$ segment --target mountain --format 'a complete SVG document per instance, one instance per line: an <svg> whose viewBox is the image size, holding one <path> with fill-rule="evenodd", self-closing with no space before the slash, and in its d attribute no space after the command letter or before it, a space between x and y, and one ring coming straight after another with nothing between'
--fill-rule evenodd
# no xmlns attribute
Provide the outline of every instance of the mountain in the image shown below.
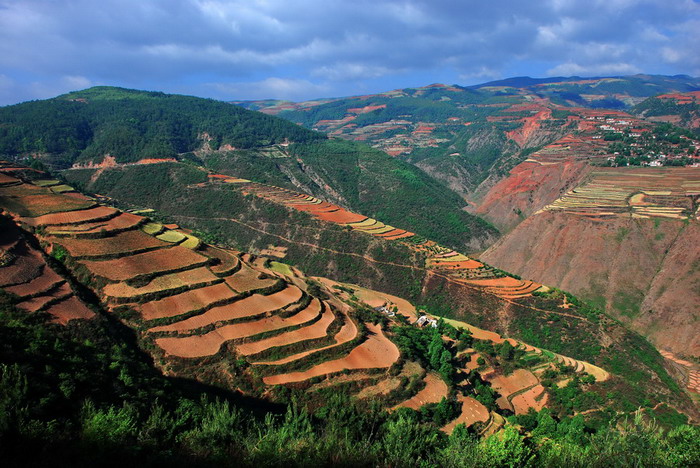
<svg viewBox="0 0 700 468"><path fill-rule="evenodd" d="M635 75L626 77L582 78L577 77L538 79L526 77L508 79L469 87L451 86L436 84L420 88L401 89L378 94L292 103L285 101L240 101L236 104L285 118L313 129L346 139L365 142L397 158L410 162L444 183L471 202L477 202L489 188L531 153L577 130L572 118L581 118L581 110L601 108L628 109L653 95L690 92L700 89L700 79L683 76Z"/></svg>
<svg viewBox="0 0 700 468"><path fill-rule="evenodd" d="M698 161L700 142L697 132L697 78L638 75L625 77L582 78L578 77L537 79L518 77L466 88L438 85L328 101L258 105L262 110L343 138L364 141L418 167L448 185L469 201L469 211L489 221L506 235L483 254L483 261L539 282L572 291L634 327L666 350L697 357L698 349L692 336L681 340L679 333L698 324L693 311L700 297L693 283L694 273L680 256L668 255L673 241L683 231L680 244L698 242L694 229L685 229L681 219L696 225L695 183L700 169L670 171L678 185L671 188L673 196L645 202L659 209L651 214L637 214L634 205L595 217L594 230L574 215L539 211L570 199L572 193L583 191L602 165L614 177L605 180L620 197L647 196L655 191L654 177L665 177L666 172L649 167L639 173L622 169L628 166L691 166ZM634 252L660 235L667 241L652 243L650 254L643 259L608 261L615 252ZM664 293L669 278L685 278L675 283L674 293ZM585 244L599 255L596 261L580 250ZM618 241L609 232L637 232ZM663 221L674 228L661 234L656 225ZM675 324L671 332L661 325L669 321ZM652 174L650 179L639 179L645 173ZM600 200L601 207L607 207L607 200ZM576 238L586 233L587 239Z"/></svg>
<svg viewBox="0 0 700 468"><path fill-rule="evenodd" d="M644 338L574 296L504 272L428 238L428 226L442 236L441 222L458 228L473 216L438 209L457 197L412 166L355 143L330 141L299 128L299 135L266 116L259 134L239 115L237 135L251 145L240 149L215 147L230 137L228 123L170 157L111 157L83 158L57 178L12 162L0 163L0 302L2 414L0 429L3 458L12 462L72 459L77 466L105 458L155 465L200 462L215 464L337 463L406 465L419 460L443 466L459 459L512 462L517 458L554 466L574 457L596 465L607 456L627 457L627 437L643 437L657 445L634 456L651 464L695 462L696 429L682 424L698 418L696 405L674 379L682 377ZM135 108L121 90L100 90L98 101L112 102L112 114ZM36 130L25 120L24 134L59 142L72 128ZM177 136L178 131L151 132L155 118L141 127L144 147L155 134ZM662 436L644 421L652 417L670 430ZM350 168L360 166L360 179L375 177L376 186L360 184ZM294 188L312 185L324 198ZM127 92L163 104L158 95ZM696 370L691 369L686 384L694 386ZM380 192L400 199L379 201ZM639 408L632 424L624 417ZM568 448L549 448L551 440ZM364 204L372 213L350 207Z"/></svg>
<svg viewBox="0 0 700 468"><path fill-rule="evenodd" d="M700 90L700 79L684 75L667 76L638 74L630 76L600 77L555 77L542 79L526 77L517 77L471 86L475 89L492 88L527 90L560 104L598 108L614 108L618 109L627 108L636 104L649 97L671 93L686 93Z"/></svg>
<svg viewBox="0 0 700 468"><path fill-rule="evenodd" d="M482 250L498 236L496 228L463 210L465 203L456 194L411 165L360 144L328 139L325 135L307 130L284 120L208 99L105 87L98 87L49 99L0 108L0 155L15 158L35 157L55 170L70 167L107 167L156 160L188 161L221 172L234 171L237 175L259 181L298 189L402 226L460 249Z"/></svg>

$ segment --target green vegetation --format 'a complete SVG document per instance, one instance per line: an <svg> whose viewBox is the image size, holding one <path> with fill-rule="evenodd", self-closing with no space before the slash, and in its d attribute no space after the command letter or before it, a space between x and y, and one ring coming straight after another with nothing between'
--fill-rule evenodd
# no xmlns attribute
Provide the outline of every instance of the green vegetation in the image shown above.
<svg viewBox="0 0 700 468"><path fill-rule="evenodd" d="M35 153L46 154L44 161L55 167L65 167L76 162L101 161L105 155L111 155L119 162L132 162L147 158L167 158L194 151L207 141L214 150L223 145L230 145L237 148L251 148L289 141L302 142L326 139L324 135L305 130L286 121L218 101L192 97L108 87L97 87L64 95L50 100L29 102L0 108L0 155L10 157Z"/></svg>
<svg viewBox="0 0 700 468"><path fill-rule="evenodd" d="M0 336L5 344L0 351L0 455L8 466L123 466L129 464L143 466L428 466L465 467L534 466L609 466L613 460L616 466L692 466L700 462L700 428L683 425L664 430L643 415L597 428L589 425L582 417L558 418L547 410L514 417L504 431L483 439L460 426L449 438L437 429L454 415L454 405L447 400L419 412L402 410L390 415L376 407L353 400L337 389L319 393L320 403L311 411L288 390L285 405L265 406L258 400L235 398L229 394L163 377L130 343L126 329L101 316L88 322L79 322L65 327L47 324L44 317L15 310L10 296L0 292Z"/></svg>

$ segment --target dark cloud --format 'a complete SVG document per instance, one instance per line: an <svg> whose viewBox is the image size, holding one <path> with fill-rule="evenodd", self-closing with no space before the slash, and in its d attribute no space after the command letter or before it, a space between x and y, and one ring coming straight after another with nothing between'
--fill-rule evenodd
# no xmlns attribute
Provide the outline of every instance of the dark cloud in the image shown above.
<svg viewBox="0 0 700 468"><path fill-rule="evenodd" d="M267 97L302 99L324 95L344 95L438 81L472 83L523 72L535 76L562 74L597 75L641 72L700 75L700 4L691 0L554 0L531 2L516 0L430 0L396 1L374 0L233 0L63 0L0 0L0 104L46 97L85 85L108 84L166 90L233 99Z"/></svg>

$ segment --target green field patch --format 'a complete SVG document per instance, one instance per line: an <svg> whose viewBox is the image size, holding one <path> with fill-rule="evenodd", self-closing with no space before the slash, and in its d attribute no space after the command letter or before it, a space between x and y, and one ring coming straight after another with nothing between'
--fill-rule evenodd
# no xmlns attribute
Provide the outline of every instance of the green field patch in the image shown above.
<svg viewBox="0 0 700 468"><path fill-rule="evenodd" d="M160 223L154 222L150 222L145 224L142 228L142 230L148 234L153 235L155 235L163 231L163 225Z"/></svg>
<svg viewBox="0 0 700 468"><path fill-rule="evenodd" d="M156 236L157 239L167 242L174 243L178 243L182 242L186 239L186 235L177 231L170 230L166 230L166 231Z"/></svg>
<svg viewBox="0 0 700 468"><path fill-rule="evenodd" d="M284 263L282 263L273 261L271 262L270 263L270 270L277 272L286 276L292 277L295 275L294 274L290 266Z"/></svg>

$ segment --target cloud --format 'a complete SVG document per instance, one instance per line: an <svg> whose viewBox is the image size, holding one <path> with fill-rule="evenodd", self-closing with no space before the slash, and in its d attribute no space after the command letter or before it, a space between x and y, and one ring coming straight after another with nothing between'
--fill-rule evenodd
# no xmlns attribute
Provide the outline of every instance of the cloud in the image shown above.
<svg viewBox="0 0 700 468"><path fill-rule="evenodd" d="M214 91L222 99L228 100L255 99L302 99L306 96L316 96L325 94L329 89L327 85L313 83L307 80L271 77L260 81L248 82L222 83L209 83L204 86Z"/></svg>
<svg viewBox="0 0 700 468"><path fill-rule="evenodd" d="M581 65L577 63L568 62L560 65L546 71L548 76L592 76L597 75L601 76L610 75L627 75L639 73L642 71L633 65L626 63L598 63L587 66Z"/></svg>
<svg viewBox="0 0 700 468"><path fill-rule="evenodd" d="M631 72L700 74L700 4L692 0L544 0L532 3L515 0L468 1L440 0L300 0L293 2L279 0L89 0L0 0L0 71L18 84L16 100L34 98L31 84L50 90L70 77L82 77L85 84L98 82L140 88L210 92L213 97L220 89L207 83L236 83L258 83L251 93L265 88L299 97L301 90L345 94L369 90L377 91L432 82L499 78L513 73L540 76L547 74L618 74ZM272 86L277 78L294 86Z"/></svg>

